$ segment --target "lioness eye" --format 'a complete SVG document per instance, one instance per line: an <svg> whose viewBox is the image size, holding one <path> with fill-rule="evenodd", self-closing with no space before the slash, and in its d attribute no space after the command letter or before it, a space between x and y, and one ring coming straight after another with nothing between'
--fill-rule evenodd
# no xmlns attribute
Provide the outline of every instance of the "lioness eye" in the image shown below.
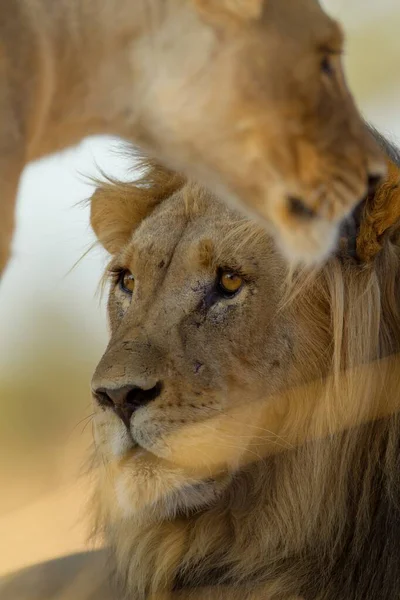
<svg viewBox="0 0 400 600"><path fill-rule="evenodd" d="M222 294L229 296L233 295L240 290L243 284L243 278L238 274L232 271L221 271L219 275L218 286Z"/></svg>
<svg viewBox="0 0 400 600"><path fill-rule="evenodd" d="M134 277L130 271L129 270L125 270L121 272L119 283L122 290L127 293L132 294L134 290L135 286L135 281Z"/></svg>
<svg viewBox="0 0 400 600"><path fill-rule="evenodd" d="M327 55L322 58L321 63L321 71L325 74L331 76L334 74L334 69L330 56Z"/></svg>

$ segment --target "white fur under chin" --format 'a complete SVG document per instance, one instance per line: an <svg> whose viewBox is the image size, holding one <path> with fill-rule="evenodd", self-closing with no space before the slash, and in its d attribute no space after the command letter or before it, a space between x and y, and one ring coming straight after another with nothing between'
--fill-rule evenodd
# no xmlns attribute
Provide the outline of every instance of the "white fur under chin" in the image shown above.
<svg viewBox="0 0 400 600"><path fill-rule="evenodd" d="M149 468L143 462L139 450L137 460L133 459L132 464L121 470L115 481L115 488L117 501L122 514L123 518L133 518L139 520L158 520L173 519L179 514L192 512L213 504L221 494L226 485L226 482L211 480L202 481L188 478L182 470L158 469L153 465Z"/></svg>
<svg viewBox="0 0 400 600"><path fill-rule="evenodd" d="M156 435L151 426L152 421L147 418L144 410L138 427L131 426L132 436L123 423L112 413L99 413L95 429L95 442L98 449L108 467L108 482L113 490L110 497L112 502L117 502L121 518L139 521L174 519L176 515L192 512L213 504L225 488L229 477L228 475L210 477L209 469L194 470L191 465L180 465L172 457L170 448L162 436ZM178 455L185 447L186 437L179 438ZM148 449L135 443L133 435L135 435L148 445ZM191 428L188 433L192 447L194 433Z"/></svg>

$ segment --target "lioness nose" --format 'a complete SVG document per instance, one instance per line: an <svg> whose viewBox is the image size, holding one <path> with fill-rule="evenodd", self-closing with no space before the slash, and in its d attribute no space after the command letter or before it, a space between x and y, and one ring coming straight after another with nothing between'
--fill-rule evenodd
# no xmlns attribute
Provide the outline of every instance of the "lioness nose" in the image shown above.
<svg viewBox="0 0 400 600"><path fill-rule="evenodd" d="M383 180L382 176L378 174L370 174L368 177L367 186L368 184L368 196L373 196L375 193L377 189Z"/></svg>
<svg viewBox="0 0 400 600"><path fill-rule="evenodd" d="M128 385L117 388L104 388L106 387L97 388L94 392L95 397L100 406L112 408L117 415L121 418L128 427L132 414L139 408L146 405L160 395L162 389L162 385L159 381L155 386L149 389L144 389L134 385Z"/></svg>

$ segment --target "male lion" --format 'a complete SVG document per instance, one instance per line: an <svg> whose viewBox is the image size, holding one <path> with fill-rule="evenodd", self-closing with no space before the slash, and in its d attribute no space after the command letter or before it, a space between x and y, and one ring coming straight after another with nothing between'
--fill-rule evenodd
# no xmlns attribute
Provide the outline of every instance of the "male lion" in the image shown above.
<svg viewBox="0 0 400 600"><path fill-rule="evenodd" d="M133 184L103 183L92 197L91 222L99 240L111 255L109 309L111 339L92 381L95 406L95 454L97 466L96 527L103 534L114 563L121 595L104 590L102 554L71 558L89 578L101 589L78 592L74 566L58 577L53 565L47 565L39 597L32 570L3 582L2 600L94 599L123 597L132 600L289 600L392 600L400 596L400 517L399 440L400 372L397 354L400 346L399 223L400 209L399 170L391 160L388 178L364 206L357 248L364 259L363 264L348 256L344 239L341 252L316 273L299 272L289 277L287 266L267 233L255 222L229 208L196 183L151 163L141 180ZM64 592L57 597L57 581ZM97 568L98 580L88 568Z"/></svg>
<svg viewBox="0 0 400 600"><path fill-rule="evenodd" d="M8 257L14 219L14 205L19 176L26 162L74 144L88 134L107 133L121 136L141 146L164 163L196 178L226 199L247 208L270 228L289 257L309 262L326 256L336 243L339 224L384 172L383 160L359 115L345 84L340 63L343 39L338 25L323 12L316 0L0 0L0 273Z"/></svg>

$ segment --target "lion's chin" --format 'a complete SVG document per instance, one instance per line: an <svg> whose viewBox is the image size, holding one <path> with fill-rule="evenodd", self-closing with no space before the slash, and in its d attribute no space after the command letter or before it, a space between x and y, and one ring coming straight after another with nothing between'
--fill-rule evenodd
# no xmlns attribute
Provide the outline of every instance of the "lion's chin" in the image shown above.
<svg viewBox="0 0 400 600"><path fill-rule="evenodd" d="M180 514L187 514L213 504L221 494L226 485L224 478L213 479L190 476L186 470L177 467L158 457L137 445L113 466L114 492L122 518L134 518L140 520L160 520L171 519Z"/></svg>

